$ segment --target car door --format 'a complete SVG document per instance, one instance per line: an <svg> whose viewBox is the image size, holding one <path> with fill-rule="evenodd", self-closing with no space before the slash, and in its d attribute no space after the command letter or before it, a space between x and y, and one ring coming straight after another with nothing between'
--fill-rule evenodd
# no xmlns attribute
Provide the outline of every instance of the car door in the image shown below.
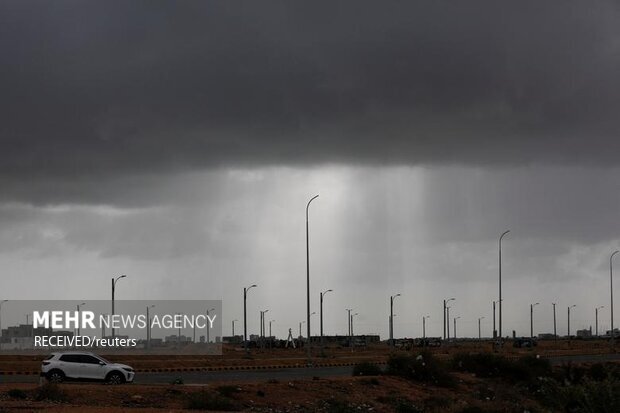
<svg viewBox="0 0 620 413"><path fill-rule="evenodd" d="M80 366L81 373L81 377L87 379L92 379L101 380L105 378L105 367L101 364L101 360L94 356L85 354L80 356L81 361Z"/></svg>
<svg viewBox="0 0 620 413"><path fill-rule="evenodd" d="M81 360L79 355L73 354L64 354L60 356L58 366L68 378L77 378L81 376L79 376L80 364Z"/></svg>

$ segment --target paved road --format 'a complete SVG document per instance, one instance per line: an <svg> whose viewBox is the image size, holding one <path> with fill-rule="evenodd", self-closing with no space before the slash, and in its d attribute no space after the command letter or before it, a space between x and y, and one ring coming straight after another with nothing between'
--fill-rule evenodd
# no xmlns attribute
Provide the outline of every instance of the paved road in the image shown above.
<svg viewBox="0 0 620 413"><path fill-rule="evenodd" d="M251 382L272 380L285 381L311 378L316 376L321 378L343 376L351 376L353 367L350 366L346 367L328 367L306 368L291 368L272 370L227 371L193 372L176 372L154 373L137 373L135 383L140 384L168 384L177 379L182 378L184 384L204 384L214 382L222 382L226 381L241 382ZM36 376L20 375L8 375L6 376L0 376L0 383L38 383L40 378Z"/></svg>
<svg viewBox="0 0 620 413"><path fill-rule="evenodd" d="M550 360L553 365L559 365L570 362L575 363L595 363L599 362L620 361L620 353L615 354L610 354L588 355L581 355L559 356L549 357Z"/></svg>
<svg viewBox="0 0 620 413"><path fill-rule="evenodd" d="M353 367L345 367L288 368L284 369L266 370L228 371L193 372L138 373L136 377L136 383L143 384L168 384L177 379L182 379L184 384L202 384L227 381L236 382L251 382L272 380L285 381L318 377L324 378L328 377L351 376ZM588 363L614 361L620 361L620 354L608 354L604 355L588 355L558 356L549 358L552 364L559 365L569 362L576 363ZM0 375L0 383L38 383L40 377L29 375Z"/></svg>

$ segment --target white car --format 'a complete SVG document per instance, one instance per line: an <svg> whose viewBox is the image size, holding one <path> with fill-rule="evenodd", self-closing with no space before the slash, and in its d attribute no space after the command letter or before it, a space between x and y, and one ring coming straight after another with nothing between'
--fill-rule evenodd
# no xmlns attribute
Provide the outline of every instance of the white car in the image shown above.
<svg viewBox="0 0 620 413"><path fill-rule="evenodd" d="M41 371L41 376L45 377L51 382L61 382L65 380L72 380L105 381L112 384L128 383L133 381L135 373L132 367L122 364L114 363L110 362L99 356L88 352L63 352L61 353L53 353L42 362Z"/></svg>

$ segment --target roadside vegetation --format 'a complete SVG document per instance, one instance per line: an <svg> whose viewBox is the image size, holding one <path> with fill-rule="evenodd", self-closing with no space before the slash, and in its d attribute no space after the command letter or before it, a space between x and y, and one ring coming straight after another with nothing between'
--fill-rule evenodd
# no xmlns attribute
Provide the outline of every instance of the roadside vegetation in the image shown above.
<svg viewBox="0 0 620 413"><path fill-rule="evenodd" d="M387 375L397 376L415 382L447 388L454 388L458 386L463 374L483 380L474 393L475 398L481 401L480 405L463 407L462 412L494 412L492 408L483 406L487 403L505 398L525 401L516 411L537 411L537 405L542 411L580 413L601 413L620 412L620 365L612 363L600 363L587 366L576 366L569 363L553 369L548 360L531 355L515 358L509 358L491 353L457 353L446 361L439 360L430 353L422 352L418 354L397 353L390 356L387 362L387 368L383 371L376 365L366 363L358 364L354 370L354 375L372 376ZM414 404L408 399L397 396L381 398L380 402L390 405L397 411L460 411L446 406L434 406L430 403Z"/></svg>

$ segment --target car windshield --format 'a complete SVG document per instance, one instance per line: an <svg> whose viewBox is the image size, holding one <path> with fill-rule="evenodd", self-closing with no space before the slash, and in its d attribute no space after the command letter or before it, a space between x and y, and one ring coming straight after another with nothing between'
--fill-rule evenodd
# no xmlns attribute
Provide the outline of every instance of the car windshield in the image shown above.
<svg viewBox="0 0 620 413"><path fill-rule="evenodd" d="M102 357L97 355L96 357L102 361L107 364L111 364L111 362Z"/></svg>

